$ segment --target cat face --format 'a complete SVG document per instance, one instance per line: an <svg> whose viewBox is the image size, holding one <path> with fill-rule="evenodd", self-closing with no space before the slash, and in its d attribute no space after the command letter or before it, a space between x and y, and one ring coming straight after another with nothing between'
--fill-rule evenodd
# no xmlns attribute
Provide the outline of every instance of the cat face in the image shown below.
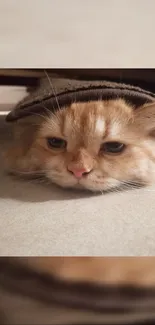
<svg viewBox="0 0 155 325"><path fill-rule="evenodd" d="M35 128L32 122L26 124L19 128L15 127L16 131L16 142L13 148L7 156L9 164L9 168L13 170L17 173L23 173L29 176L39 172L43 173L49 180L63 187L85 189L93 191L107 191L121 186L125 186L137 184L146 184L155 181L155 141L154 137L155 123L155 103L138 108L136 111L122 100L110 100L108 101L102 101L83 103L75 103L44 118L40 123L37 132L33 132Z"/></svg>
<svg viewBox="0 0 155 325"><path fill-rule="evenodd" d="M57 111L54 116L53 114L45 120L40 128L33 145L35 152L35 158L40 169L44 171L46 177L55 183L63 187L83 188L93 191L104 191L118 187L123 184L146 183L153 177L155 165L154 166L155 157L154 153L155 145L154 139L148 135L151 130L151 125L147 126L146 119L148 112L152 113L152 105L150 112L148 108L143 108L136 111L122 100L112 100L107 102L103 101L84 103L76 103L65 109Z"/></svg>

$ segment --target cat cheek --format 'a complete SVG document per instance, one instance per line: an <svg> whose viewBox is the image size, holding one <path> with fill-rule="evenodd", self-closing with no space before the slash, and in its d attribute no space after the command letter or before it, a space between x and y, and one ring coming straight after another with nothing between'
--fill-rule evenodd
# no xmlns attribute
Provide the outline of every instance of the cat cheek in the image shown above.
<svg viewBox="0 0 155 325"><path fill-rule="evenodd" d="M54 156L51 158L47 160L46 161L45 166L46 164L46 168L49 170L54 170L58 172L62 172L64 170L65 166L65 162L62 156L62 155L58 156Z"/></svg>

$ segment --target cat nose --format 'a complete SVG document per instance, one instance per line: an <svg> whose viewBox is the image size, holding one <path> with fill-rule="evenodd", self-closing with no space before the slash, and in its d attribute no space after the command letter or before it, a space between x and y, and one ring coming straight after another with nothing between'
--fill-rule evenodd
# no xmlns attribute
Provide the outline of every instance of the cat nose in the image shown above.
<svg viewBox="0 0 155 325"><path fill-rule="evenodd" d="M82 169L78 168L68 168L69 171L73 174L75 174L73 175L77 178L81 178L81 177L90 173L91 169L81 168Z"/></svg>

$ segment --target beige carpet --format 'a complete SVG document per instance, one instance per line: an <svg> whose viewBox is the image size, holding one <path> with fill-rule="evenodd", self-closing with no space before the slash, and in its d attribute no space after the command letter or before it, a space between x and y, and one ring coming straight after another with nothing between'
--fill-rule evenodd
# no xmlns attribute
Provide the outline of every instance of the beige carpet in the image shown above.
<svg viewBox="0 0 155 325"><path fill-rule="evenodd" d="M51 186L39 183L18 181L4 174L3 170L1 167L0 198L0 255L154 255L155 249L155 188L139 189L127 192L117 193L102 195L91 195L87 193L64 190L52 185ZM10 132L4 122L4 118L1 115L0 128L0 135L1 149L9 140Z"/></svg>

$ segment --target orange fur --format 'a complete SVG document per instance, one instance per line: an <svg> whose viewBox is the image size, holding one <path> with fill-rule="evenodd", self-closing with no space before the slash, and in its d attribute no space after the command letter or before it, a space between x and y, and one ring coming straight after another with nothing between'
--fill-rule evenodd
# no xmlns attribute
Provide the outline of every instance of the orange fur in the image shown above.
<svg viewBox="0 0 155 325"><path fill-rule="evenodd" d="M49 179L53 182L63 187L67 187L82 188L94 191L103 191L116 188L123 183L131 182L138 182L141 184L148 184L155 180L155 141L153 133L155 129L155 104L149 104L134 111L134 109L123 100L116 100L102 101L83 103L75 103L68 107L48 116L37 118L34 116L30 118L26 118L15 123L16 136L12 147L6 154L7 168L17 174L33 175L37 172L42 172ZM107 141L118 141L124 143L127 147L123 153L115 155L100 152L100 146ZM47 137L58 137L67 141L67 149L52 149L47 146ZM68 172L68 168L83 168L92 172L87 175L83 176L80 180L75 178L72 174Z"/></svg>

